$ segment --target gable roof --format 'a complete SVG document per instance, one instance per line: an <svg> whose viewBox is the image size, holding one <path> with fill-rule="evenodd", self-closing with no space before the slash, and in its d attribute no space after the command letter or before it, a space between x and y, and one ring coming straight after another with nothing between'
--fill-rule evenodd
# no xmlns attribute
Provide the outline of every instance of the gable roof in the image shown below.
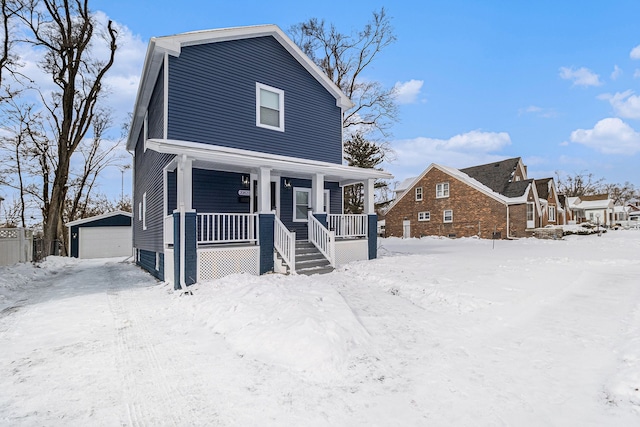
<svg viewBox="0 0 640 427"><path fill-rule="evenodd" d="M411 189L429 172L435 168L459 180L473 188L481 192L497 201L507 205L525 203L529 189L533 180L529 180L514 182L514 187L512 187L512 194L518 194L512 197L506 196L495 191L485 185L481 182L469 176L461 170L432 163L429 167L418 176L413 179L410 185L407 186L405 190ZM387 213L401 200L407 195L411 193L410 191L404 191L401 195L394 200L389 207ZM533 185L533 190L535 193L535 188Z"/></svg>
<svg viewBox="0 0 640 427"><path fill-rule="evenodd" d="M86 218L80 219L66 223L65 225L68 227L74 226L99 220L119 215L123 215L132 218L132 213L119 210L110 212L95 216Z"/></svg>
<svg viewBox="0 0 640 427"><path fill-rule="evenodd" d="M270 24L251 26L216 29L190 32L175 35L151 38L148 46L133 113L132 121L126 147L130 151L134 148L137 141L137 137L142 127L150 98L165 55L180 56L181 47L244 39L271 36L276 40L330 93L335 97L337 105L344 109L349 109L354 105L351 101L331 79L276 25Z"/></svg>
<svg viewBox="0 0 640 427"><path fill-rule="evenodd" d="M543 179L536 179L536 186L538 193L539 196L544 199L548 199L549 193L549 182L553 178L547 178Z"/></svg>
<svg viewBox="0 0 640 427"><path fill-rule="evenodd" d="M521 197L525 195L526 191L529 187L534 181L533 179L528 179L526 180L516 181L508 183L505 188L502 194L506 197L511 198Z"/></svg>
<svg viewBox="0 0 640 427"><path fill-rule="evenodd" d="M516 170L521 163L521 157L516 158L506 159L501 161L460 169L460 171L466 174L470 177L480 182L494 191L503 195L512 180Z"/></svg>

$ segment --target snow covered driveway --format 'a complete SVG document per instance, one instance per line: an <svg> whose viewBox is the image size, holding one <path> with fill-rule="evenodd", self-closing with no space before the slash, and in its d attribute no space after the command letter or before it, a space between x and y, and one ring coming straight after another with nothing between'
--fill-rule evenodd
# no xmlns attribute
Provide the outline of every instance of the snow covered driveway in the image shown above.
<svg viewBox="0 0 640 427"><path fill-rule="evenodd" d="M20 266L0 269L0 425L211 425L382 426L397 425L640 426L640 231L618 231L598 236L573 236L562 241L521 240L492 242L474 239L384 239L379 250L383 257L375 261L354 263L325 276L236 275L194 287L194 295L182 297L130 264L111 260L81 261L52 257L39 268Z"/></svg>

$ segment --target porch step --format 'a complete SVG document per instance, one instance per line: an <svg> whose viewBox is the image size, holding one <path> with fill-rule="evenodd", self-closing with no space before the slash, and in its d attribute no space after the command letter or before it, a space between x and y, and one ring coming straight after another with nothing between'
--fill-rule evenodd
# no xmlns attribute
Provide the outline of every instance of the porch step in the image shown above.
<svg viewBox="0 0 640 427"><path fill-rule="evenodd" d="M322 274L328 273L334 270L334 268L330 266L329 262L313 244L307 241L296 241L296 273L305 275Z"/></svg>

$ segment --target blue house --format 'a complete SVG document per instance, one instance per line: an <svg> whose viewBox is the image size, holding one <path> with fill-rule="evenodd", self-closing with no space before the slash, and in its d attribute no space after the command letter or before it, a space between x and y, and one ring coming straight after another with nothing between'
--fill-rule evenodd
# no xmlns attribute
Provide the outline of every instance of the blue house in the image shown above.
<svg viewBox="0 0 640 427"><path fill-rule="evenodd" d="M309 273L326 271L349 261L376 258L376 217L373 206L373 183L376 178L392 178L387 172L343 166L342 117L353 104L325 74L275 25L257 26L201 31L151 39L147 52L126 148L134 154L133 241L137 263L160 279L172 283L176 289L237 272L263 274L271 271ZM365 213L361 215L343 215L343 186L359 182L364 183Z"/></svg>

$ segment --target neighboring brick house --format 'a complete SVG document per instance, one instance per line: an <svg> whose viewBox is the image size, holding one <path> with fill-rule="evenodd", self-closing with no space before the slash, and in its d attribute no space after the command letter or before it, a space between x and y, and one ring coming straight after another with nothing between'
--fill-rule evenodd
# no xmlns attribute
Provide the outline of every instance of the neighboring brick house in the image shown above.
<svg viewBox="0 0 640 427"><path fill-rule="evenodd" d="M553 178L545 178L543 179L535 179L536 187L541 206L542 217L539 226L543 227L547 225L561 225L566 223L565 218L565 210L560 202L555 184Z"/></svg>
<svg viewBox="0 0 640 427"><path fill-rule="evenodd" d="M403 191L391 205L385 217L386 236L415 237L434 235L457 237L478 236L484 238L498 237L505 238L526 236L528 230L540 225L542 213L534 179L527 179L526 168L519 157L458 170L453 168L432 164Z"/></svg>

